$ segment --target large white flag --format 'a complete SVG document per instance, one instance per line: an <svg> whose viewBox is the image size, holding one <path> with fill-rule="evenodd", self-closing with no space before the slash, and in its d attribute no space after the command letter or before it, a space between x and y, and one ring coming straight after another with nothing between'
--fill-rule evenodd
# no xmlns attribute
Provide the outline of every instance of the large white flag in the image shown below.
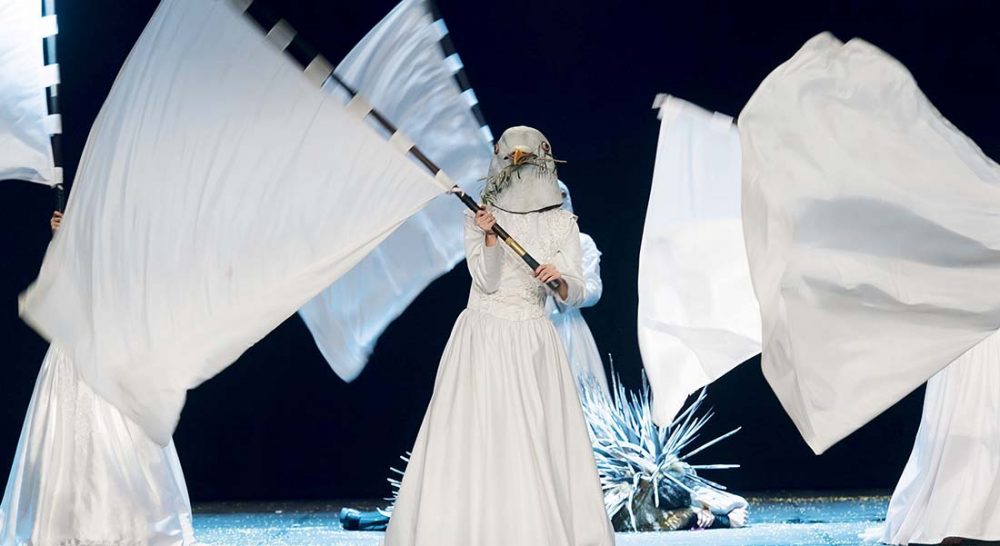
<svg viewBox="0 0 1000 546"><path fill-rule="evenodd" d="M655 419L664 426L672 420L689 395L760 352L760 315L751 284L740 214L740 138L729 116L709 112L675 97L666 97L659 106L661 125L655 166L639 259L638 339L644 365L652 389Z"/></svg>
<svg viewBox="0 0 1000 546"><path fill-rule="evenodd" d="M475 114L476 96L466 83L458 55L449 51L445 23L433 15L428 0L405 0L374 28L338 66L336 72L409 137L464 190L478 197L490 162L492 136ZM299 310L328 363L343 379L351 381L362 371L379 336L431 281L454 267L464 256L462 204L452 196L443 195L408 220L343 277Z"/></svg>
<svg viewBox="0 0 1000 546"><path fill-rule="evenodd" d="M764 328L763 366L765 375L810 447L819 453L869 421L1000 327L1000 167L943 117L925 97L904 65L870 44L858 39L844 44L827 33L814 38L764 80L743 111L738 121L743 145L743 219L754 287L759 300Z"/></svg>
<svg viewBox="0 0 1000 546"><path fill-rule="evenodd" d="M87 381L162 444L169 440L188 390L216 374L264 335L351 268L399 224L443 191L401 148L379 136L363 118L364 108L345 108L340 98L322 90L314 76L325 63L312 61L305 72L280 50L294 37L287 26L278 25L267 35L233 4L224 0L163 0L134 47L99 114L86 146L63 226L48 251L38 278L23 297L23 314L42 334L65 347Z"/></svg>
<svg viewBox="0 0 1000 546"><path fill-rule="evenodd" d="M58 117L49 117L45 88L58 82L57 66L45 66L43 52L43 38L56 32L54 17L42 18L41 0L2 0L0 4L0 179L17 179L50 184L57 184L49 135L58 131Z"/></svg>

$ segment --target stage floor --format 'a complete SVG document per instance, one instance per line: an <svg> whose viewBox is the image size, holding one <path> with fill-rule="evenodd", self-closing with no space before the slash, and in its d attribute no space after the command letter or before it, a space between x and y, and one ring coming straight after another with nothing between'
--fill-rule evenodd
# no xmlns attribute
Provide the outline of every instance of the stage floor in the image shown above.
<svg viewBox="0 0 1000 546"><path fill-rule="evenodd" d="M797 493L786 495L751 496L751 526L745 529L677 532L671 533L619 533L617 544L622 546L683 545L742 546L774 546L795 545L810 546L857 545L862 543L861 534L880 525L889 499L883 494L815 495ZM370 502L331 502L326 503L245 504L233 503L200 505L195 509L195 524L198 541L215 546L247 546L251 545L290 546L320 545L329 546L377 546L383 533L347 531L341 530L337 516L341 507L348 506L369 509L374 505Z"/></svg>

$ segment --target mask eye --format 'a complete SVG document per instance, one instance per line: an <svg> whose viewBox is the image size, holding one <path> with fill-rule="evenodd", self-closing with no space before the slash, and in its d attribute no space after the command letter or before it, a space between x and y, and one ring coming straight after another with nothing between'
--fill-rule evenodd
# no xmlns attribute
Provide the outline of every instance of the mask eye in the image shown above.
<svg viewBox="0 0 1000 546"><path fill-rule="evenodd" d="M547 141L543 141L541 145L541 148L544 153L550 153L551 151L549 143Z"/></svg>
<svg viewBox="0 0 1000 546"><path fill-rule="evenodd" d="M498 155L499 153L499 143L495 143L494 146L494 155Z"/></svg>

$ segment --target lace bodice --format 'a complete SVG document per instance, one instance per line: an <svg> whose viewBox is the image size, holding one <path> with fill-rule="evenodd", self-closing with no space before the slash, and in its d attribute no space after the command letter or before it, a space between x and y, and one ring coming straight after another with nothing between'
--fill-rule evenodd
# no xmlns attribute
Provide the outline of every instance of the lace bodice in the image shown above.
<svg viewBox="0 0 1000 546"><path fill-rule="evenodd" d="M483 232L476 227L472 215L468 213L465 227L467 260L473 280L467 307L509 320L527 320L546 316L545 303L550 291L536 280L523 260L501 241L492 247L485 247ZM567 211L557 210L527 214L513 214L494 210L497 221L540 263L552 263L556 265L568 287L567 305L577 306L582 300L584 291L581 270L580 238L575 216Z"/></svg>

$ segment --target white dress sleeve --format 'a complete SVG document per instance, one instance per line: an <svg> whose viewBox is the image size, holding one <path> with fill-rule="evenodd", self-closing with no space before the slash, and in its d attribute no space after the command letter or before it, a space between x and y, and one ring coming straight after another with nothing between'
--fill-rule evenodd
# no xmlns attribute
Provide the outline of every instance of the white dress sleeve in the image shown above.
<svg viewBox="0 0 1000 546"><path fill-rule="evenodd" d="M497 291L499 287L502 273L501 269L503 254L500 241L492 247L485 246L485 234L475 223L474 218L466 212L466 219L464 229L464 237L467 263L473 282L483 293L489 294Z"/></svg>
<svg viewBox="0 0 1000 546"><path fill-rule="evenodd" d="M589 235L581 233L580 239L582 254L582 270L585 283L583 300L580 305L581 308L586 307L590 307L598 303L602 295L603 285L600 273L600 261L601 253L593 240Z"/></svg>
<svg viewBox="0 0 1000 546"><path fill-rule="evenodd" d="M554 258L554 263L561 274L563 279L567 284L568 293L566 300L561 300L557 293L553 296L556 302L567 307L580 307L585 300L586 284L583 272L581 240L578 226L575 219L564 237Z"/></svg>

